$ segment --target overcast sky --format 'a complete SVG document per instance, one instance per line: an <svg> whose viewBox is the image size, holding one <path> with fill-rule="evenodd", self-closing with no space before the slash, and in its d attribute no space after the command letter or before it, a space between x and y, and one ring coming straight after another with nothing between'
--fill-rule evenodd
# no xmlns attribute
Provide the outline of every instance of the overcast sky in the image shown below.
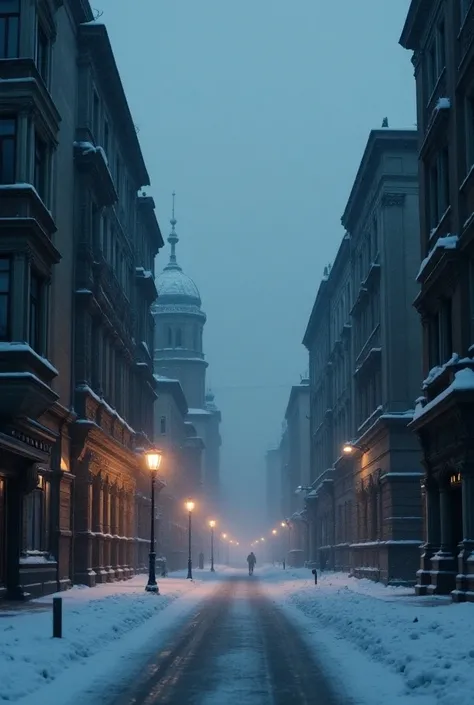
<svg viewBox="0 0 474 705"><path fill-rule="evenodd" d="M172 189L177 191L178 258L184 269L198 283L208 320L204 334L210 381L223 415L222 479L225 497L232 500L225 511L230 530L237 533L240 508L251 509L254 517L264 512L264 455L267 448L277 444L290 387L309 366L301 341L325 265L333 260L342 235L340 219L371 128L379 128L386 115L391 127L415 127L415 90L410 54L397 45L410 0L339 0L335 2L311 0L133 0L106 0L91 0L107 25L153 184L149 192L155 197L162 232L168 234ZM160 270L168 256L165 251L159 259Z"/></svg>

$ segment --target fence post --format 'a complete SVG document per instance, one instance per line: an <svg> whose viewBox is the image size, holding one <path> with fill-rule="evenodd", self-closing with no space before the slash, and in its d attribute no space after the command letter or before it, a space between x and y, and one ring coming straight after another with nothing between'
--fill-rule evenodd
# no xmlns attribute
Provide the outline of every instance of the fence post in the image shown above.
<svg viewBox="0 0 474 705"><path fill-rule="evenodd" d="M62 597L54 597L53 600L53 638L62 638Z"/></svg>

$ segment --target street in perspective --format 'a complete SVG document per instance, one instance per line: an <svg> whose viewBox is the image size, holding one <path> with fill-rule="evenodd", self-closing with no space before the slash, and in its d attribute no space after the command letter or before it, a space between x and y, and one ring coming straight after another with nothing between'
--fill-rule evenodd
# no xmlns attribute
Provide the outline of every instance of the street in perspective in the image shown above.
<svg viewBox="0 0 474 705"><path fill-rule="evenodd" d="M473 705L474 695L474 0L298 1L152 0L0 0L0 702L30 705Z"/></svg>

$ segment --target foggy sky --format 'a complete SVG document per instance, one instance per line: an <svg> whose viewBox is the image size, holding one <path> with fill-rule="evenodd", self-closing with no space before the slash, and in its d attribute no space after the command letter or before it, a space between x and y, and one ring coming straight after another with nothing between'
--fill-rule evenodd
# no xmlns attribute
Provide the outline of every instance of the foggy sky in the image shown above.
<svg viewBox="0 0 474 705"><path fill-rule="evenodd" d="M330 3L320 0L134 0L133 4L126 0L96 0L92 3L107 26L153 184L148 193L154 196L163 235L168 236L172 190L177 192L178 261L198 285L208 318L204 341L210 381L223 415L222 481L228 505L222 518L230 532L245 539L239 515L252 513L257 537L266 526L258 517L264 510L264 452L277 443L290 387L309 366L301 341L325 264L333 259L342 235L340 220L370 129L379 127L387 115L390 127L415 127L415 90L410 54L397 45L410 0L342 0ZM159 255L159 269L167 263L167 249Z"/></svg>

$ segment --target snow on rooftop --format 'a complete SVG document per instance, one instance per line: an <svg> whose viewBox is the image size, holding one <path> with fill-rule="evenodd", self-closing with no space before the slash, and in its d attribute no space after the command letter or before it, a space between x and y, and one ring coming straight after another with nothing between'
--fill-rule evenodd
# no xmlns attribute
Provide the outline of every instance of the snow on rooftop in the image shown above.
<svg viewBox="0 0 474 705"><path fill-rule="evenodd" d="M209 416L210 412L209 411L205 409L195 408L189 408L188 410L188 414L191 415L202 415Z"/></svg>
<svg viewBox="0 0 474 705"><path fill-rule="evenodd" d="M440 249L448 250L452 250L456 249L458 245L459 237L451 234L438 238L429 254L425 257L421 263L420 268L416 278L418 282L421 279L423 272L430 261L435 252Z"/></svg>

